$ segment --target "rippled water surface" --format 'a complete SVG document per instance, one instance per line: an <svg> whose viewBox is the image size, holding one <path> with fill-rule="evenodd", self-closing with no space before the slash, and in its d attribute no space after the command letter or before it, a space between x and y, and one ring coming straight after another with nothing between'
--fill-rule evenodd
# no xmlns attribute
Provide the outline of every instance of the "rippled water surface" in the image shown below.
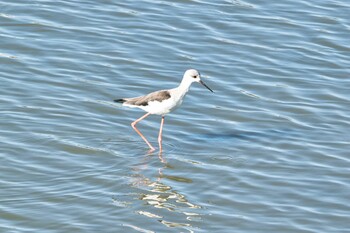
<svg viewBox="0 0 350 233"><path fill-rule="evenodd" d="M349 232L350 117L350 2L346 0L318 1L200 1L118 1L114 0L86 1L13 1L0 2L0 232L285 232ZM202 73L203 79L215 92L211 92L194 83L181 108L165 117L163 154L148 152L147 146L129 125L143 114L143 110L122 108L111 101L116 98L138 96L155 90L176 87L187 68L196 68ZM156 146L160 116L151 116L139 124L139 130Z"/></svg>

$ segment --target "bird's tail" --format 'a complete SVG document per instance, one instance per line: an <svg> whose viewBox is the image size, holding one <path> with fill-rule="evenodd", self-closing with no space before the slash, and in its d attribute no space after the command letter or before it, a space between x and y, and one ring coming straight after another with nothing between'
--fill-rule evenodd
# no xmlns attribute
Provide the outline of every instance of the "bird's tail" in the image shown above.
<svg viewBox="0 0 350 233"><path fill-rule="evenodd" d="M115 99L114 102L121 103L123 103L127 101L124 99Z"/></svg>

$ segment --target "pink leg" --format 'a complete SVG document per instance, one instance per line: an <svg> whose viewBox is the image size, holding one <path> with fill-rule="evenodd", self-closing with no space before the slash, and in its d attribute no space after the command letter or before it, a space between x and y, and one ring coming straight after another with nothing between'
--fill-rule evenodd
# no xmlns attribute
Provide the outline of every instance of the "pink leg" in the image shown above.
<svg viewBox="0 0 350 233"><path fill-rule="evenodd" d="M146 143L150 148L152 151L155 150L155 149L142 134L136 127L136 124L150 115L150 113L148 113L146 114L140 118L131 123L131 125L133 128L141 137Z"/></svg>
<svg viewBox="0 0 350 233"><path fill-rule="evenodd" d="M162 151L162 133L164 121L164 116L162 116L162 117L159 133L158 140L159 146L159 150Z"/></svg>

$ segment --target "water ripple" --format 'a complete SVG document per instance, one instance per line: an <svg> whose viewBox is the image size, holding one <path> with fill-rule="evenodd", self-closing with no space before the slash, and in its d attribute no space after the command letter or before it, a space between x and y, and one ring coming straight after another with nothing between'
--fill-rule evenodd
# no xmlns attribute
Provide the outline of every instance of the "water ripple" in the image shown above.
<svg viewBox="0 0 350 233"><path fill-rule="evenodd" d="M0 4L2 46L0 50L2 88L0 94L1 188L0 231L97 232L101 231L174 232L254 232L258 229L263 232L344 232L348 230L348 171L350 138L347 130L350 126L349 105L349 3L345 1L243 1L229 0L214 2L205 0L187 1L141 1L137 3L130 1L40 1L23 3L15 0ZM126 109L113 103L113 99L140 95L156 90L175 87L180 82L184 71L189 68L198 68L215 93L206 92L200 85L194 83L181 108L165 117L163 154L156 151L149 153L147 146L129 125L144 113L134 109ZM140 130L156 146L160 116L151 116L139 124Z"/></svg>

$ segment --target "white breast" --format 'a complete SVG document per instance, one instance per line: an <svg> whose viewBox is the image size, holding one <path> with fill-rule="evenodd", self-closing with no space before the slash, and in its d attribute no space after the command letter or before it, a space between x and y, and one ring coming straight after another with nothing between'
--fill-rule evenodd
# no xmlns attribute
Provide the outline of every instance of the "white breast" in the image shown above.
<svg viewBox="0 0 350 233"><path fill-rule="evenodd" d="M176 89L171 89L173 90L169 90L171 97L168 99L161 101L162 102L157 101L153 101L149 102L147 106L140 106L140 108L152 114L163 115L169 113L173 111L180 106L183 101L183 99L184 95L180 95L183 93L179 93Z"/></svg>

